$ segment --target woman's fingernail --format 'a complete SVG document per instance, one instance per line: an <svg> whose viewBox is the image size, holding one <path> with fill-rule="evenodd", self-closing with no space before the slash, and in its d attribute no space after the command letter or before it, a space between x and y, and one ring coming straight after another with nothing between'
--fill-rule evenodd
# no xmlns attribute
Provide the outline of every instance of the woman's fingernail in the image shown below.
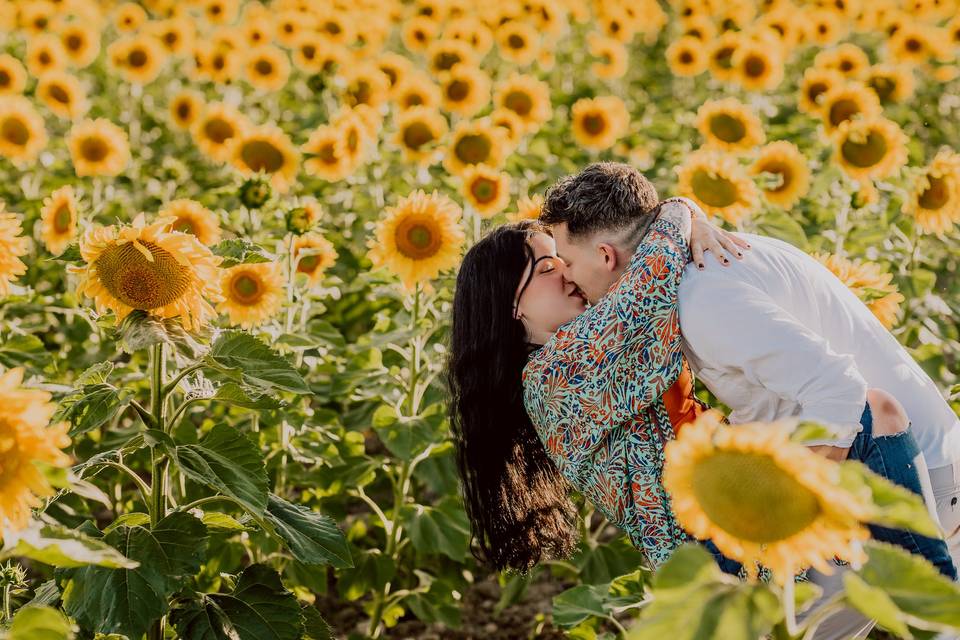
<svg viewBox="0 0 960 640"><path fill-rule="evenodd" d="M698 263L698 268L701 270L703 270L705 266L703 263Z"/></svg>

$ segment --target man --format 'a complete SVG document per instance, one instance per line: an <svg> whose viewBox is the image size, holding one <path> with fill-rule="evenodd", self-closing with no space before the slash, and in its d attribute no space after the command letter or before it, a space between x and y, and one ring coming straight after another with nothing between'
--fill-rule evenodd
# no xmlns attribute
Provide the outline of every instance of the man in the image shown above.
<svg viewBox="0 0 960 640"><path fill-rule="evenodd" d="M955 563L960 563L960 533L957 529L955 477L960 476L960 424L934 383L856 297L820 263L784 242L743 233L753 247L744 260L717 256L727 267L706 269L702 254L685 269L679 291L679 315L683 350L693 371L718 399L732 409L731 423L797 417L824 422L840 432L838 439L813 443L821 454L839 460L859 453L867 387L885 389L903 405L912 423L906 433L912 433L922 452L906 464L905 473L914 473L932 511L936 511L945 527ZM599 163L565 179L548 192L540 221L552 227L558 255L566 264L564 276L578 286L593 304L618 280L635 247L618 242L626 217L645 215L648 201L657 199L655 190L640 174L625 164ZM837 627L837 633L867 633L863 628ZM879 436L872 441L888 446L894 441ZM623 199L634 193L634 207ZM835 583L823 585L829 590L840 587ZM941 509L932 506L935 495Z"/></svg>

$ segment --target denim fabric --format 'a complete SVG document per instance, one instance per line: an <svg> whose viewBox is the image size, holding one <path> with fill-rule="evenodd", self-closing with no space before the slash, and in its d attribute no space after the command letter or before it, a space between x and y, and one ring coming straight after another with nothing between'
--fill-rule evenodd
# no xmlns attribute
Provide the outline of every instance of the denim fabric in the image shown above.
<svg viewBox="0 0 960 640"><path fill-rule="evenodd" d="M903 432L889 436L872 437L872 415L867 405L861 419L863 430L856 436L847 458L861 461L874 472L918 495L922 495L920 479L913 460L920 452L913 434L912 424ZM913 532L870 524L868 527L874 539L898 545L915 554L921 555L937 567L941 573L952 580L957 580L957 571L944 540L926 537Z"/></svg>
<svg viewBox="0 0 960 640"><path fill-rule="evenodd" d="M854 440L848 454L848 459L860 461L876 473L901 486L905 487L918 495L922 495L920 478L912 461L920 452L913 434L912 423L905 431L895 435L874 438L872 434L873 423L870 408L866 405L860 421L863 428ZM952 580L957 581L957 571L944 540L926 537L913 532L874 525L867 525L872 537L877 540L897 545L924 557L938 568L941 573ZM703 544L714 556L719 566L724 572L736 575L740 573L742 565L738 562L723 556L711 540L703 540Z"/></svg>

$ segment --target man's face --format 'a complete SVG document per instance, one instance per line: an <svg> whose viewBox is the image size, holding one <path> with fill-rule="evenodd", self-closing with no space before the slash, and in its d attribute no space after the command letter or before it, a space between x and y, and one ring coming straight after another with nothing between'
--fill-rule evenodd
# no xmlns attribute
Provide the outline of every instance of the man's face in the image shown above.
<svg viewBox="0 0 960 640"><path fill-rule="evenodd" d="M575 283L591 304L595 304L609 289L619 275L615 261L611 264L608 256L600 248L594 239L587 238L570 241L565 223L559 223L550 227L555 241L557 255L567 264L563 275L567 281Z"/></svg>

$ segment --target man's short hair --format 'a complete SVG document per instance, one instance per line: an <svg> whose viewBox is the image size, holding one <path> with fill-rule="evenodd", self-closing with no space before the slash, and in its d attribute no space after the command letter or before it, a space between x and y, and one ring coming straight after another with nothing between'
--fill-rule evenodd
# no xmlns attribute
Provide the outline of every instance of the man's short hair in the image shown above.
<svg viewBox="0 0 960 640"><path fill-rule="evenodd" d="M543 223L549 225L565 223L569 237L584 237L598 231L618 231L645 225L655 214L659 201L656 189L638 170L628 164L613 162L597 162L589 165L577 174L564 177L547 190L539 219Z"/></svg>

